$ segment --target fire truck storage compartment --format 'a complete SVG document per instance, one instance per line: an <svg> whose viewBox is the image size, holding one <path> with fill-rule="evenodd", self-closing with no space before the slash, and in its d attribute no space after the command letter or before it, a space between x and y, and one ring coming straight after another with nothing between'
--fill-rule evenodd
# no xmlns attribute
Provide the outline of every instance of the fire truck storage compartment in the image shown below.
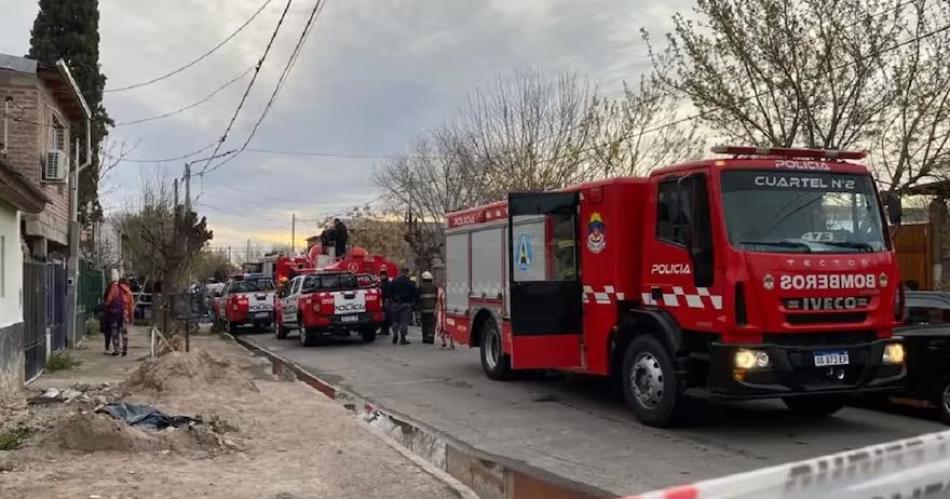
<svg viewBox="0 0 950 499"><path fill-rule="evenodd" d="M478 299L499 300L506 294L504 289L506 285L503 274L502 254L504 253L503 238L503 226L499 226L477 230L471 232L472 258L471 262L472 270L471 297Z"/></svg>
<svg viewBox="0 0 950 499"><path fill-rule="evenodd" d="M446 291L446 309L448 313L459 314L465 314L468 310L468 300L470 287L469 276L469 243L470 231L462 231L448 234L446 238L446 270L448 286Z"/></svg>

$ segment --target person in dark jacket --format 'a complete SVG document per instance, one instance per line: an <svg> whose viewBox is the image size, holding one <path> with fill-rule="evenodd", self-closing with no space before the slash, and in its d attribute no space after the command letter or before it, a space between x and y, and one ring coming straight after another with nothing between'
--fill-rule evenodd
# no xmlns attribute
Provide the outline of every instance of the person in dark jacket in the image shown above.
<svg viewBox="0 0 950 499"><path fill-rule="evenodd" d="M434 343L435 336L436 322L435 318L437 289L431 272L425 270L422 274L422 280L419 288L418 301L418 309L420 316L420 323L422 331L423 343L430 344Z"/></svg>
<svg viewBox="0 0 950 499"><path fill-rule="evenodd" d="M336 256L339 258L343 258L346 256L346 252L348 240L348 230L345 224L339 219L334 219L334 228L336 236L335 244L336 250Z"/></svg>
<svg viewBox="0 0 950 499"><path fill-rule="evenodd" d="M380 270L379 276L380 278L379 284L382 300L382 304L384 315L384 321L381 330L380 335L389 335L392 324L392 316L390 300L388 296L390 281L387 270L384 268Z"/></svg>
<svg viewBox="0 0 950 499"><path fill-rule="evenodd" d="M330 249L336 249L336 230L332 225L328 225L323 231L320 236L321 242L321 250L323 254L327 255L331 255Z"/></svg>
<svg viewBox="0 0 950 499"><path fill-rule="evenodd" d="M415 284L408 278L408 269L403 269L398 277L389 285L388 296L392 304L391 308L393 316L393 344L398 343L402 345L406 345L410 343L406 338L414 304L416 303L418 296L417 290Z"/></svg>

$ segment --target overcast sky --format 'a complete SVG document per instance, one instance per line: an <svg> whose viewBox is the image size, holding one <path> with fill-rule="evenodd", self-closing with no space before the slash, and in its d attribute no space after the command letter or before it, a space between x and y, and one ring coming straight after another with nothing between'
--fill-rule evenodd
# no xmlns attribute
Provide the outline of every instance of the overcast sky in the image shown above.
<svg viewBox="0 0 950 499"><path fill-rule="evenodd" d="M419 132L450 118L473 88L526 67L544 72L575 71L597 83L606 94L616 93L624 80L633 80L649 65L639 31L642 26L657 34L667 31L673 12L689 10L692 0L329 0L285 88L249 147L377 157L401 151ZM307 221L374 199L379 193L370 180L377 159L301 156L247 152L192 185L199 213L206 214L215 233L214 246L243 246L246 237L268 243L289 242L291 212ZM188 62L218 43L251 16L265 0L100 0L101 65L110 89L150 80ZM172 78L137 89L106 94L105 107L117 123L159 115L195 102L249 69L261 55L286 1L274 0L241 34L204 61ZM199 107L167 119L113 129L109 141L136 146L129 158L155 159L178 157L211 144L222 134L249 80L249 75ZM313 0L295 0L288 18L223 151L244 142L271 92L313 4ZM168 179L182 174L183 161L164 164L120 164L105 182L103 203L108 212L133 203L144 182L164 173ZM38 9L35 0L5 0L0 21L0 52L23 56L29 49L29 32ZM317 229L312 222L298 224L298 240Z"/></svg>

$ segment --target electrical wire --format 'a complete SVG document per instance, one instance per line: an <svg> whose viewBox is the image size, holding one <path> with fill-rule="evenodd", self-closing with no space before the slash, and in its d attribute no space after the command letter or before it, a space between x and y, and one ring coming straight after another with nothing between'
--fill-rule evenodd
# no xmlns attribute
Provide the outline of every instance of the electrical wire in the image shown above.
<svg viewBox="0 0 950 499"><path fill-rule="evenodd" d="M119 160L132 163L161 163L172 162L187 159L210 149L215 146L216 143L212 143L192 152L179 156L170 158L156 159L123 158L109 155L105 155L107 158Z"/></svg>
<svg viewBox="0 0 950 499"><path fill-rule="evenodd" d="M260 116L253 127L250 133L242 145L238 153L222 161L209 169L202 170L202 175L213 172L225 164L231 161L243 152L247 147L256 134L261 124L269 113L279 94L297 61L303 46L308 38L314 23L316 19L322 11L326 3L324 0L316 0L307 21L285 66L271 95Z"/></svg>
<svg viewBox="0 0 950 499"><path fill-rule="evenodd" d="M243 79L253 70L255 66L251 66L241 74L225 83L203 98L191 104L163 114L147 118L117 123L113 126L118 127L128 126L164 119L187 111L203 104L211 99L219 93L239 81Z"/></svg>
<svg viewBox="0 0 950 499"><path fill-rule="evenodd" d="M333 158L356 159L396 159L399 157L392 155L344 154L320 152L308 151L280 150L276 149L248 148L244 151L248 152L268 154L307 156Z"/></svg>
<svg viewBox="0 0 950 499"><path fill-rule="evenodd" d="M293 0L288 0L274 30L256 67L251 80L248 85L227 127L219 140L212 156L216 155L227 138L255 83L263 65L286 18L288 12L292 4ZM212 160L209 159L198 174L200 176L204 174Z"/></svg>
<svg viewBox="0 0 950 499"><path fill-rule="evenodd" d="M167 79L192 67L212 54L229 42L249 25L273 0L266 0L252 15L249 19L248 19L226 38L216 45L211 49L192 61L172 71L160 76L147 81L118 88L104 90L104 93L110 93L130 90L146 86Z"/></svg>

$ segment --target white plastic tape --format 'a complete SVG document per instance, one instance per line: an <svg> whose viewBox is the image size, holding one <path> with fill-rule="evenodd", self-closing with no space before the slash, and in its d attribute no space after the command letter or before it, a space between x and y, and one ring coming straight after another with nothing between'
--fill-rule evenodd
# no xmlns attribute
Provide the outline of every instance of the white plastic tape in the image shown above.
<svg viewBox="0 0 950 499"><path fill-rule="evenodd" d="M640 495L630 499L715 499L802 498L865 499L950 498L950 430L820 457L812 459L709 480Z"/></svg>

